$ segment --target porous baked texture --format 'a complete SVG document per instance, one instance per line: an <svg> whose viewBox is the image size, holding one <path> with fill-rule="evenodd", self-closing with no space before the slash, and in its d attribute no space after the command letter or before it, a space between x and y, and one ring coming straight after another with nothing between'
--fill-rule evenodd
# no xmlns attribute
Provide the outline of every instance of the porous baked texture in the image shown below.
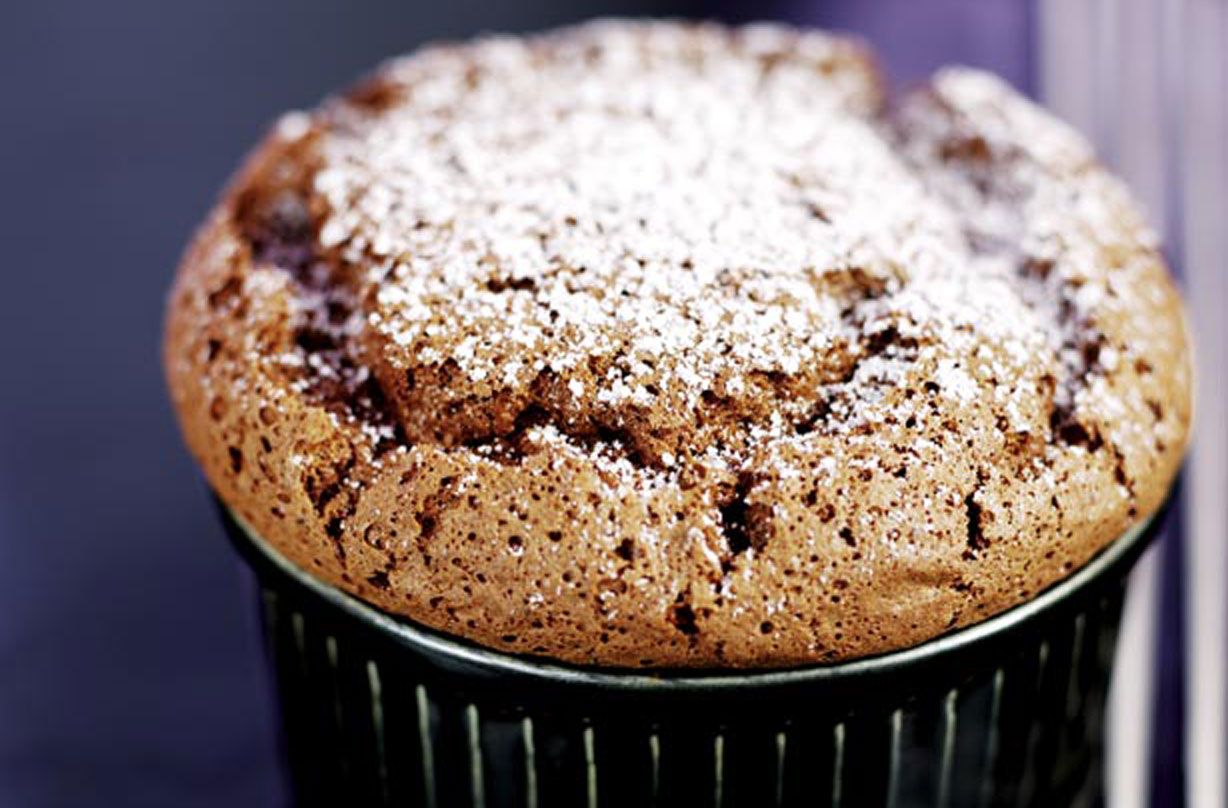
<svg viewBox="0 0 1228 808"><path fill-rule="evenodd" d="M526 38L496 37L426 49L388 64L350 92L279 121L239 173L186 252L170 301L164 361L186 440L222 500L287 557L329 583L415 622L498 649L608 667L779 667L843 660L912 645L1021 603L1069 573L1159 505L1179 464L1190 421L1190 363L1181 307L1152 235L1124 187L1097 163L1085 140L987 73L951 68L891 104L869 52L852 40L781 27L605 21Z"/></svg>

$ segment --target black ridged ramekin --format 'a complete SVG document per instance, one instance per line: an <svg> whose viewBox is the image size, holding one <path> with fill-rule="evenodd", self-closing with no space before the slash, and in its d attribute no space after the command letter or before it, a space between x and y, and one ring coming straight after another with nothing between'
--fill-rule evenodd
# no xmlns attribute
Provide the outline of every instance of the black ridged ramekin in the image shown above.
<svg viewBox="0 0 1228 808"><path fill-rule="evenodd" d="M1070 577L1018 608L911 649L847 663L782 671L666 674L588 670L492 652L395 619L325 584L291 564L222 508L231 537L255 571L262 593L265 631L276 677L294 797L299 805L510 806L862 806L1095 805L1101 803L1104 708L1127 574L1161 522L1159 516L1127 533Z"/></svg>

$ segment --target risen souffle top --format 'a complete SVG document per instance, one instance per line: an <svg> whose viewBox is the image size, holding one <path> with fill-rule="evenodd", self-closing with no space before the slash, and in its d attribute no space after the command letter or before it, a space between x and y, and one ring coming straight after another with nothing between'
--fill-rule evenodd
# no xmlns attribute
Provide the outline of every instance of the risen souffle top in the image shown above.
<svg viewBox="0 0 1228 808"><path fill-rule="evenodd" d="M171 298L165 353L171 389L188 443L227 506L287 557L331 584L414 622L502 650L613 667L776 667L842 660L908 646L1005 610L1059 580L1158 507L1181 458L1190 419L1188 350L1180 304L1138 207L1074 132L986 73L950 68L890 105L869 53L851 40L780 27L602 22L526 38L499 37L426 49L388 64L352 91L279 121L240 172L187 251Z"/></svg>

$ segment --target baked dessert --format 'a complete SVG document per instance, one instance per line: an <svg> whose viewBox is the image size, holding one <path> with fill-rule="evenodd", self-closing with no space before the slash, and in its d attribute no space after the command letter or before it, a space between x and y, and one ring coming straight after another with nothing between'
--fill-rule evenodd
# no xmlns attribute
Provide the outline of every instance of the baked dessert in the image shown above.
<svg viewBox="0 0 1228 808"><path fill-rule="evenodd" d="M187 442L224 503L287 557L333 585L414 622L497 649L607 667L781 667L849 659L908 646L1008 609L1062 578L1159 506L1180 461L1190 421L1190 359L1180 302L1137 206L1077 134L986 73L951 68L889 107L883 80L865 46L847 39L782 27L605 21L526 38L495 37L426 49L389 63L349 92L279 121L240 171L187 250L170 300L164 353L169 384Z"/></svg>

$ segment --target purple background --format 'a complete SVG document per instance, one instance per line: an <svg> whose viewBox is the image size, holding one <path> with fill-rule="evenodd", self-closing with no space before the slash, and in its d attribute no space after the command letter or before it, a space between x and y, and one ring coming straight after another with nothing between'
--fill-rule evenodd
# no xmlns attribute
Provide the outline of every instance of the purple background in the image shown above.
<svg viewBox="0 0 1228 808"><path fill-rule="evenodd" d="M560 2L422 4L304 0L255 3L227 0L11 3L0 36L0 86L5 134L0 166L5 182L0 220L4 260L0 432L0 806L114 805L161 806L269 805L284 802L268 688L247 584L216 523L199 477L182 449L163 392L158 350L162 301L180 250L241 154L278 110L310 104L382 58L432 38L466 36L482 30L528 30L600 14L656 13L746 18L750 3ZM755 9L757 14L859 31L885 49L894 79L912 81L939 64L956 61L992 67L1024 87L1030 77L1030 5L1024 0L795 0Z"/></svg>

